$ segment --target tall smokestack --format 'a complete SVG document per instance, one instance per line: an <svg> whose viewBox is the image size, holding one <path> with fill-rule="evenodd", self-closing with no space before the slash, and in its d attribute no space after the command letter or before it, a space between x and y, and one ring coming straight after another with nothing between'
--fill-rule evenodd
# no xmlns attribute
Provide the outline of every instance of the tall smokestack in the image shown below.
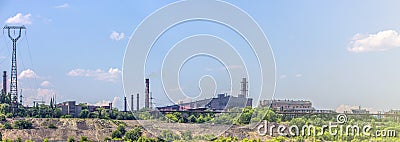
<svg viewBox="0 0 400 142"><path fill-rule="evenodd" d="M139 110L139 93L137 93L137 108L136 106L138 112Z"/></svg>
<svg viewBox="0 0 400 142"><path fill-rule="evenodd" d="M131 111L134 111L134 95L131 95Z"/></svg>
<svg viewBox="0 0 400 142"><path fill-rule="evenodd" d="M127 104L126 95L124 98L124 112L127 112Z"/></svg>
<svg viewBox="0 0 400 142"><path fill-rule="evenodd" d="M150 91L149 86L149 79L145 79L145 108L149 108L149 89Z"/></svg>
<svg viewBox="0 0 400 142"><path fill-rule="evenodd" d="M3 71L3 92L1 93L6 94L7 94L7 72L5 71Z"/></svg>
<svg viewBox="0 0 400 142"><path fill-rule="evenodd" d="M248 92L247 87L247 79L246 78L242 78L241 87L241 94L239 94L239 97L247 97L247 90Z"/></svg>

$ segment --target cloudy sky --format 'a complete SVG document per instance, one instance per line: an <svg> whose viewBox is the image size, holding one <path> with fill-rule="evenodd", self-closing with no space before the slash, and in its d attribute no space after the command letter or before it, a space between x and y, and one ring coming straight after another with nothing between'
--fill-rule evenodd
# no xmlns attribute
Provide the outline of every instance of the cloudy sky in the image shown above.
<svg viewBox="0 0 400 142"><path fill-rule="evenodd" d="M275 98L282 99L298 99L311 100L317 108L326 109L334 109L345 106L359 106L379 110L400 109L400 86L400 34L399 1L393 0L376 1L364 0L347 1L343 0L336 1L270 1L250 3L227 1L250 14L264 31L274 53L276 65L276 91ZM174 1L152 1L140 2L130 1L110 2L88 1L43 1L39 3L32 1L10 1L6 0L0 2L0 21L4 25L24 25L28 28L18 43L18 56L19 88L23 90L25 104L32 105L33 100L47 100L56 93L58 101L73 100L95 104L106 103L112 101L121 108L121 99L124 95L121 78L124 53L130 36L143 19L158 9ZM187 68L182 70L187 72L182 80L185 92L194 96L198 94L198 78L193 79L188 76L201 76L199 70L214 71L222 65L200 58L192 61ZM155 81L152 89L156 105L169 104L162 97L162 86L157 83L159 76L152 74L159 72L158 57L163 57L162 51L152 50L154 65L150 62L146 75ZM11 43L4 31L0 36L0 70L10 71ZM192 23L177 30L175 35L203 31L213 32L212 25L201 23ZM227 87L222 84L220 88L215 89L218 93L226 91ZM215 74L224 80L224 72ZM225 32L223 28L217 26L216 31ZM171 34L172 39L182 37Z"/></svg>

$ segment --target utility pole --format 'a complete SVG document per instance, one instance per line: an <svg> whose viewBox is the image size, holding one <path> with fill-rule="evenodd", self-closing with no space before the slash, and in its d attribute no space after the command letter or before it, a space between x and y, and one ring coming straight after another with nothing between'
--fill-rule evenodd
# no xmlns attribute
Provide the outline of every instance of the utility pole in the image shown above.
<svg viewBox="0 0 400 142"><path fill-rule="evenodd" d="M18 106L18 97L17 78L18 73L17 70L17 62L16 45L18 40L21 36L21 31L24 29L26 29L25 26L8 26L6 25L3 29L3 30L7 29L9 38L12 40L13 44L11 68L11 74L10 93L11 106L12 108L13 116L15 116ZM18 36L15 37L11 36L11 35L10 31L13 30L15 36L15 31L18 30Z"/></svg>

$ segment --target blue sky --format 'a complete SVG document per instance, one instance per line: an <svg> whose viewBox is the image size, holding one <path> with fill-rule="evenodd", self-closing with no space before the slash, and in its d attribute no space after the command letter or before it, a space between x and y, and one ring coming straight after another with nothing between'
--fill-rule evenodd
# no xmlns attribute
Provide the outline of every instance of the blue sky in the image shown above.
<svg viewBox="0 0 400 142"><path fill-rule="evenodd" d="M344 108L357 105L374 110L400 109L399 103L400 59L400 19L398 15L400 2L395 0L373 1L314 1L273 1L251 2L227 1L247 12L258 23L265 33L275 56L277 82L275 98L285 99L289 98L311 100L317 108L328 109ZM27 31L18 44L18 52L20 83L19 87L23 89L24 101L30 105L32 100L48 99L52 94L57 94L58 101L71 100L84 101L92 104L113 101L121 108L121 99L124 95L121 80L122 63L126 46L130 36L143 19L158 9L175 1L145 1L141 2L131 1L40 1L40 4L33 1L6 1L0 1L0 21L4 25L23 24L27 27ZM197 86L198 78L202 73L200 69L218 68L222 65L208 59L199 58L189 63L182 71L182 82L187 85L183 91L194 96L199 93ZM191 33L216 31L220 33L229 33L225 28L207 23L192 23L172 30L169 39L166 33L165 41L179 39ZM6 34L1 34L0 47L0 69L10 71L11 44ZM162 46L170 44L161 42L151 54L154 64L150 60L148 75L159 68L158 62L167 48ZM152 88L153 95L162 94L157 78L153 76L154 84ZM235 37L224 34L227 41L233 41L233 46L240 46L242 43L235 43ZM221 88L217 88L216 92L224 92L228 87L223 82ZM159 96L160 100L156 104L168 104ZM217 73L224 81L224 71ZM238 50L242 53L247 51Z"/></svg>

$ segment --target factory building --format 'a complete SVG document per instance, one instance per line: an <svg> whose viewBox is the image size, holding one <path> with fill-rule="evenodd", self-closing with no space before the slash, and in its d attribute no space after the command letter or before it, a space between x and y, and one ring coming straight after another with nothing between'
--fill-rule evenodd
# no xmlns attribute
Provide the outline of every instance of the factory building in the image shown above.
<svg viewBox="0 0 400 142"><path fill-rule="evenodd" d="M71 115L73 117L78 117L82 110L82 106L76 104L76 101L67 101L57 104L57 107L60 108L61 108L61 114L64 115ZM109 105L103 106L87 105L87 108L89 112L95 112L97 108L103 108L107 110L111 110L112 108L112 103L109 103Z"/></svg>
<svg viewBox="0 0 400 142"><path fill-rule="evenodd" d="M193 102L183 103L168 106L158 107L156 108L160 111L202 111L206 110L215 111L222 111L227 110L233 108L241 108L248 107L246 106L252 107L252 103L253 99L248 97L248 93L247 82L246 78L242 78L241 85L241 92L237 97L226 94L218 94L216 98L210 98L201 100L197 100Z"/></svg>
<svg viewBox="0 0 400 142"><path fill-rule="evenodd" d="M177 111L198 110L204 110L217 111L221 111L229 109L236 107L237 108L241 108L248 107L246 106L252 107L252 98L240 97L231 96L226 94L218 94L216 98L210 98L187 103L183 103L175 105L165 106L156 108L160 111Z"/></svg>
<svg viewBox="0 0 400 142"><path fill-rule="evenodd" d="M76 101L67 101L65 102L60 103L56 106L59 108L61 108L61 111L62 115L70 115L74 117L78 117L82 109L82 107L78 105L76 105Z"/></svg>
<svg viewBox="0 0 400 142"><path fill-rule="evenodd" d="M276 111L287 112L313 112L317 110L313 107L312 108L312 103L311 101L303 100L263 100L262 102L261 100L259 106L262 107L270 107Z"/></svg>

